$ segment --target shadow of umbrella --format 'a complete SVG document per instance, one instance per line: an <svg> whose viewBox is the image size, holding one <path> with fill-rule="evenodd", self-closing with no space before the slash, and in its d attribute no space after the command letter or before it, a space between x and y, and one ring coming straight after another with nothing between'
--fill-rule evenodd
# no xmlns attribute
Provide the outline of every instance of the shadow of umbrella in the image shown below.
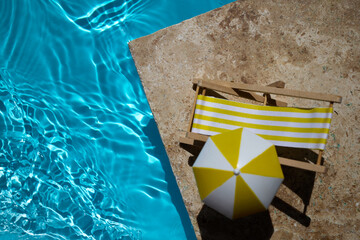
<svg viewBox="0 0 360 240"><path fill-rule="evenodd" d="M262 212L246 217L235 220L231 220L227 218L221 214L210 208L205 205L204 204L197 218L197 220L199 227L202 240L229 240L248 239L261 240L270 239L274 231L274 230L270 216L269 211Z"/></svg>

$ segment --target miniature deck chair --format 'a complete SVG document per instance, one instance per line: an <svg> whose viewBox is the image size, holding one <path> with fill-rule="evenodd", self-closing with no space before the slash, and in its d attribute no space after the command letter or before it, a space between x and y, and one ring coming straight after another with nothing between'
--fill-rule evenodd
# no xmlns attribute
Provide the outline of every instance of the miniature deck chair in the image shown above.
<svg viewBox="0 0 360 240"><path fill-rule="evenodd" d="M241 127L245 128L272 142L275 146L280 146L296 148L303 148L319 150L317 164L280 157L279 158L280 164L307 170L318 172L325 172L325 168L322 163L322 157L329 131L333 108L333 103L340 103L342 99L340 96L326 94L284 89L284 83L280 81L267 86L261 86L245 84L216 81L194 80L193 83L196 87L196 95L191 116L189 127L185 137L180 139L180 143L194 145L196 141L205 142L209 136ZM329 102L331 106L327 107L306 109L302 108L286 107L287 103L271 99L270 93L272 94L323 101ZM206 96L208 92L213 92L213 95L222 95L220 93L225 93L237 96L242 96L247 95L256 101L263 102L263 106L242 103L214 97ZM263 96L255 93L253 92L258 92L263 93ZM271 103L276 106L266 106Z"/></svg>

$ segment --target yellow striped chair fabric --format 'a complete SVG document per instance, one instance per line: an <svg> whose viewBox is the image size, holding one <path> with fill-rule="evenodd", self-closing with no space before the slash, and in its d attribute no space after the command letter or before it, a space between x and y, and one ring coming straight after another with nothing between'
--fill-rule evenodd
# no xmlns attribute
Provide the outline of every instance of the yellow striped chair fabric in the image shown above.
<svg viewBox="0 0 360 240"><path fill-rule="evenodd" d="M213 135L235 129L240 127L245 128L272 142L274 145L281 146L300 148L319 149L324 150L329 131L333 108L314 108L308 109L288 107L283 107L261 106L236 102L202 95L198 95L193 123L192 128L192 132L208 135Z"/></svg>

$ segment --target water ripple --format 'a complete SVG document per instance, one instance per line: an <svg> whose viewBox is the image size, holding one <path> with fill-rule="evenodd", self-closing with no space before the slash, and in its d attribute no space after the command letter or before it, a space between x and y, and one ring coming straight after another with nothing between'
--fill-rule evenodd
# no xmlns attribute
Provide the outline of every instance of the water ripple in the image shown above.
<svg viewBox="0 0 360 240"><path fill-rule="evenodd" d="M0 226L0 239L165 239L194 239L194 234L160 137L127 44L132 39L149 34L155 31L218 6L217 0L177 1L155 0L50 0L46 1L36 0L8 1L2 0L0 4Z"/></svg>
<svg viewBox="0 0 360 240"><path fill-rule="evenodd" d="M3 212L0 216L0 231L13 232L25 232L32 235L47 235L54 238L61 236L82 239L96 239L101 236L113 239L136 239L141 235L140 231L127 226L128 220L123 218L123 212L124 204L113 197L113 187L101 171L97 171L96 161L89 156L97 155L90 152L81 143L75 150L71 130L72 126L66 126L63 116L55 111L56 107L46 100L46 94L43 100L33 100L27 99L30 95L22 95L5 79L0 79L0 102L1 114L0 129L7 129L7 131L0 131L0 184L0 208ZM95 138L102 138L101 130L96 128L96 125L87 126L91 129L88 134ZM83 114L87 111L86 107L79 107L74 110ZM21 91L31 93L31 88ZM86 122L82 127L86 129Z"/></svg>

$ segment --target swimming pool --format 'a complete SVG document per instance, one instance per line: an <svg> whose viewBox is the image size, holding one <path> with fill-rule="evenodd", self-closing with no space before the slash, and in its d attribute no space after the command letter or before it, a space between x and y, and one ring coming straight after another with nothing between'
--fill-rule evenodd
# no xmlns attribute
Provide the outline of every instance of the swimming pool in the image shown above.
<svg viewBox="0 0 360 240"><path fill-rule="evenodd" d="M129 41L225 4L232 1L150 0L135 1L63 0L36 1L32 0L0 1L0 102L0 239L127 239L191 239L195 237L178 188L127 45Z"/></svg>

